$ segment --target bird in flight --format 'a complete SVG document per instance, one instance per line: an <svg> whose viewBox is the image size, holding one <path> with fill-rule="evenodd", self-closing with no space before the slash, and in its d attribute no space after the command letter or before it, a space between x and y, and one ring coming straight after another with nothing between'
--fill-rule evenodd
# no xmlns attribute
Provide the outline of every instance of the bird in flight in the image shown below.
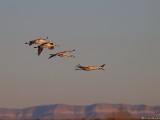
<svg viewBox="0 0 160 120"><path fill-rule="evenodd" d="M50 57L47 59L49 59L56 56L63 57L69 57L74 58L76 57L72 55L68 55L72 52L76 50L74 49L75 50L70 50L56 53L54 54L50 54Z"/></svg>
<svg viewBox="0 0 160 120"><path fill-rule="evenodd" d="M46 42L46 39L48 39L48 37L44 38L41 38L33 40L30 41L25 43L25 44L29 44L29 46L33 44L41 44Z"/></svg>
<svg viewBox="0 0 160 120"><path fill-rule="evenodd" d="M38 48L38 55L40 55L44 48L48 48L49 50L53 50L55 46L56 47L59 47L59 45L55 45L53 42L49 41L48 41L44 43L43 43L40 45L36 47L33 48Z"/></svg>
<svg viewBox="0 0 160 120"><path fill-rule="evenodd" d="M74 70L83 70L87 71L98 70L104 70L104 68L102 68L106 65L104 64L100 66L82 66L79 64L75 67L78 67Z"/></svg>

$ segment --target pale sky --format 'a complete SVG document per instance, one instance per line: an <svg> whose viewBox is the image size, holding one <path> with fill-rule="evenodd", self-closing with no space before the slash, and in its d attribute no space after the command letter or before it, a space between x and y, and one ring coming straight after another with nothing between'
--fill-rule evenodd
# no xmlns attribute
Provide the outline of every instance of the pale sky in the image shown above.
<svg viewBox="0 0 160 120"><path fill-rule="evenodd" d="M44 105L62 103L72 105L88 105L96 103L118 103L133 104L160 105L160 34L160 0L33 0L0 0L0 54L1 58L0 63L0 107L13 108L21 108L40 105ZM32 48L37 45L30 46L23 44L26 42L38 38L47 36L53 41L61 47L51 50L44 50L40 56L37 55L37 49ZM85 65L99 65L106 64L105 71L94 71L90 72L82 71L76 71L74 67L78 64ZM77 49L73 54L77 59L56 57L48 60L49 54L71 49Z"/></svg>

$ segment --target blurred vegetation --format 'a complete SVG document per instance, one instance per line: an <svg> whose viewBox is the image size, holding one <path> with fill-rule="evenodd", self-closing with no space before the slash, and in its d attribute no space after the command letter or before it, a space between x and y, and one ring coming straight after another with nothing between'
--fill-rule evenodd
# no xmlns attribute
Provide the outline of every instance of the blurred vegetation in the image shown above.
<svg viewBox="0 0 160 120"><path fill-rule="evenodd" d="M102 119L96 118L97 119L87 118L83 118L79 119L81 118L78 118L74 119L0 119L1 120L125 120L127 119L119 118L121 119L117 118L106 118ZM133 118L129 118L126 120L141 120L143 119ZM150 119L145 119L148 120ZM143 120L145 120L144 118Z"/></svg>
<svg viewBox="0 0 160 120"><path fill-rule="evenodd" d="M118 112L111 113L108 117L109 118L95 118L97 119L89 118L83 118L69 119L38 119L40 118L34 119L10 119L13 120L143 120L140 118L131 118L130 114L124 109L122 108L121 107L118 111ZM145 120L153 120L151 119L142 119ZM0 119L1 120L9 120L7 119Z"/></svg>
<svg viewBox="0 0 160 120"><path fill-rule="evenodd" d="M1 120L126 120L126 118L125 119L121 118L109 118L101 119L95 118L97 119L85 118L80 118L82 119L78 118L80 119L76 118L78 119L0 119ZM127 120L143 120L140 118L129 118ZM142 119L145 120L154 120L152 119Z"/></svg>

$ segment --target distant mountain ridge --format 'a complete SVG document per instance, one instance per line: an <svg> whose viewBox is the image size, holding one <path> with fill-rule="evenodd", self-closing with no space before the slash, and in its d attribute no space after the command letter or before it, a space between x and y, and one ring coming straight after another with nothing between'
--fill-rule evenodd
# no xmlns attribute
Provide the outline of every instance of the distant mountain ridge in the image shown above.
<svg viewBox="0 0 160 120"><path fill-rule="evenodd" d="M39 118L42 119L64 119L83 118L106 118L110 117L113 113L117 113L120 109L126 111L129 115L131 117L141 118L143 116L148 116L159 115L160 118L160 106L154 106L140 105L136 105L118 104L113 104L101 103L97 103L99 104L95 104L84 106L74 105L58 104L48 105L38 106L20 109L14 109L4 108L0 108L0 119L23 119L21 118L30 119L28 118L35 119Z"/></svg>

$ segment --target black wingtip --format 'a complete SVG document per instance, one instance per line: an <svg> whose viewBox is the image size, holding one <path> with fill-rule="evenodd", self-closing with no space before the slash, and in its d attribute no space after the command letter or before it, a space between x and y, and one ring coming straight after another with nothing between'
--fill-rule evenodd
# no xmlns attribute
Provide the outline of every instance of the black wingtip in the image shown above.
<svg viewBox="0 0 160 120"><path fill-rule="evenodd" d="M106 65L104 64L100 67L104 67Z"/></svg>

